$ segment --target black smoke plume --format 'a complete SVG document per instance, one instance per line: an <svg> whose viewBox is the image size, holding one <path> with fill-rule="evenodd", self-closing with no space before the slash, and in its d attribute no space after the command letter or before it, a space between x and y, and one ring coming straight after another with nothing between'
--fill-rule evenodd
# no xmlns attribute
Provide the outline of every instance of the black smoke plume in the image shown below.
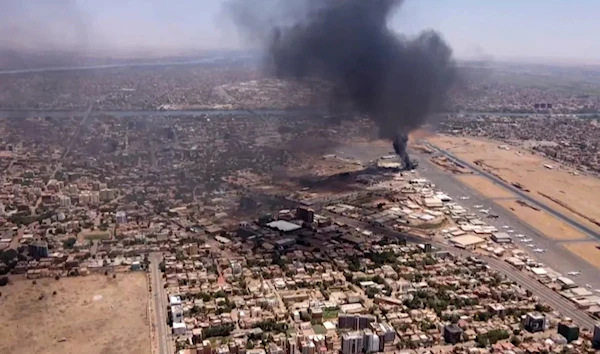
<svg viewBox="0 0 600 354"><path fill-rule="evenodd" d="M242 0L230 2L236 22L244 32L257 37L269 37L265 43L268 62L275 75L281 78L321 78L333 84L330 97L332 107L349 107L354 112L369 116L378 126L381 137L394 141L394 148L405 164L406 169L414 167L407 156L406 149L408 133L421 126L430 115L442 107L447 93L455 79L455 65L450 48L436 32L426 31L410 38L393 32L388 26L390 15L402 4L401 0L304 0L266 1L273 6L269 10L254 1Z"/></svg>

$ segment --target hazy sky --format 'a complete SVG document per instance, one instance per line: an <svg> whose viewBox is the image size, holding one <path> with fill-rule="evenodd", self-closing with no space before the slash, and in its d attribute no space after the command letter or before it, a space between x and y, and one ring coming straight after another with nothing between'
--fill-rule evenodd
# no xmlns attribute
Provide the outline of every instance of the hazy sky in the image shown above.
<svg viewBox="0 0 600 354"><path fill-rule="evenodd" d="M223 0L0 0L0 46L17 45L28 48L71 46L87 50L102 48L132 51L159 49L179 50L184 48L205 49L238 48L242 43L222 12ZM496 59L518 58L563 59L578 59L588 61L600 61L600 41L597 37L600 27L597 17L600 12L600 0L406 0L405 4L392 20L392 26L403 33L415 33L420 30L430 28L440 31L453 48L458 57L472 57Z"/></svg>

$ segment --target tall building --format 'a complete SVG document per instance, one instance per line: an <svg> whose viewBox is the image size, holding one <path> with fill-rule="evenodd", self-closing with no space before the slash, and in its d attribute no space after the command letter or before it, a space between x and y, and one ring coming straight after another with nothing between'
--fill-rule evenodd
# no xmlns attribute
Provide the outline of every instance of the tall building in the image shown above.
<svg viewBox="0 0 600 354"><path fill-rule="evenodd" d="M171 308L172 322L175 323L183 323L183 309L181 305L172 305Z"/></svg>
<svg viewBox="0 0 600 354"><path fill-rule="evenodd" d="M100 202L100 198L99 193L98 191L92 191L90 195L90 203L93 204L98 204Z"/></svg>
<svg viewBox="0 0 600 354"><path fill-rule="evenodd" d="M358 331L344 333L342 337L342 354L357 354L362 353L364 346L363 342L364 336L362 332Z"/></svg>
<svg viewBox="0 0 600 354"><path fill-rule="evenodd" d="M286 348L286 354L296 354L298 350L297 348L297 344L296 339L294 336L293 338L289 338L287 339Z"/></svg>
<svg viewBox="0 0 600 354"><path fill-rule="evenodd" d="M123 211L117 211L116 214L116 220L117 224L123 224L127 223L127 216L125 212Z"/></svg>
<svg viewBox="0 0 600 354"><path fill-rule="evenodd" d="M28 248L30 257L37 259L44 258L48 257L48 246L47 242L43 241L38 241L31 243Z"/></svg>
<svg viewBox="0 0 600 354"><path fill-rule="evenodd" d="M76 184L70 184L68 187L68 192L72 194L77 194L78 192L78 188Z"/></svg>
<svg viewBox="0 0 600 354"><path fill-rule="evenodd" d="M596 323L598 324L595 324L593 333L592 342L594 349L600 349L600 323Z"/></svg>
<svg viewBox="0 0 600 354"><path fill-rule="evenodd" d="M379 352L380 350L380 340L378 335L372 331L368 329L367 328L364 332L364 340L363 338L364 350L368 353Z"/></svg>
<svg viewBox="0 0 600 354"><path fill-rule="evenodd" d="M103 188L105 189L101 189L99 193L99 197L101 201L109 201L115 198L116 194L115 190L113 189Z"/></svg>
<svg viewBox="0 0 600 354"><path fill-rule="evenodd" d="M540 313L536 312L529 312L526 316L524 325L525 329L532 333L544 331L546 323L546 317Z"/></svg>
<svg viewBox="0 0 600 354"><path fill-rule="evenodd" d="M368 328L370 323L371 323L376 319L372 316L366 315L357 315L341 314L338 318L338 327L341 329L347 329L362 330Z"/></svg>
<svg viewBox="0 0 600 354"><path fill-rule="evenodd" d="M449 324L451 325L446 325L444 328L444 332L443 334L445 342L449 344L456 344L461 341L462 337L462 330L458 325L454 324Z"/></svg>
<svg viewBox="0 0 600 354"><path fill-rule="evenodd" d="M579 338L579 327L573 323L559 323L557 332L564 337L567 341L569 343Z"/></svg>
<svg viewBox="0 0 600 354"><path fill-rule="evenodd" d="M59 197L59 204L62 208L63 207L67 208L71 206L71 198L68 196L62 195L60 196Z"/></svg>
<svg viewBox="0 0 600 354"><path fill-rule="evenodd" d="M296 218L308 223L313 223L314 221L314 210L313 210L309 208L302 207L298 207L296 211Z"/></svg>
<svg viewBox="0 0 600 354"><path fill-rule="evenodd" d="M80 193L79 197L80 203L85 204L89 204L91 201L91 193L87 191L84 191Z"/></svg>

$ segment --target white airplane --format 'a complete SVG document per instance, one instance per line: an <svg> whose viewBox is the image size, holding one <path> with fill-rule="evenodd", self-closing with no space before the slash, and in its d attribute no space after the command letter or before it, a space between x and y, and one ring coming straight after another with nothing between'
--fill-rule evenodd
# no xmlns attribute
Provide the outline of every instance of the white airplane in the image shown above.
<svg viewBox="0 0 600 354"><path fill-rule="evenodd" d="M532 248L536 247L535 244L531 243L527 245L529 246L528 247Z"/></svg>
<svg viewBox="0 0 600 354"><path fill-rule="evenodd" d="M538 253L542 253L546 251L545 250L541 248L538 248L534 249L534 252Z"/></svg>
<svg viewBox="0 0 600 354"><path fill-rule="evenodd" d="M518 238L523 238L526 236L522 234L516 234L515 237Z"/></svg>
<svg viewBox="0 0 600 354"><path fill-rule="evenodd" d="M474 205L474 208L478 209L483 208L483 205Z"/></svg>
<svg viewBox="0 0 600 354"><path fill-rule="evenodd" d="M507 230L507 232L511 234L515 232L514 230Z"/></svg>
<svg viewBox="0 0 600 354"><path fill-rule="evenodd" d="M487 214L489 213L489 209L480 209L479 212L486 214Z"/></svg>
<svg viewBox="0 0 600 354"><path fill-rule="evenodd" d="M501 227L504 229L510 229L510 226L505 225Z"/></svg>
<svg viewBox="0 0 600 354"><path fill-rule="evenodd" d="M581 272L579 271L571 271L566 274L573 276L577 276L581 274Z"/></svg>
<svg viewBox="0 0 600 354"><path fill-rule="evenodd" d="M532 242L532 239L528 238L524 239L523 238L523 242L528 243Z"/></svg>
<svg viewBox="0 0 600 354"><path fill-rule="evenodd" d="M461 200L468 200L471 198L467 196L462 196L458 198Z"/></svg>

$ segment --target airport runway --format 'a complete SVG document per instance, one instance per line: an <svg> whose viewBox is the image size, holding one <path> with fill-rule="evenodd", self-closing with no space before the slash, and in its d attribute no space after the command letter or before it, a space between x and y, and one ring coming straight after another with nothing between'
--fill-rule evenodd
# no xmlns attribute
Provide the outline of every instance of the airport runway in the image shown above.
<svg viewBox="0 0 600 354"><path fill-rule="evenodd" d="M593 238L600 240L600 234L584 225L552 208L549 207L533 198L525 192L503 181L499 178L479 168L475 165L465 161L444 150L439 149L430 144L426 144L431 148L435 150L439 153L463 165L468 167L482 176L510 191L513 194L523 200L545 211L560 220L563 221Z"/></svg>
<svg viewBox="0 0 600 354"><path fill-rule="evenodd" d="M480 215L483 221L498 228L499 231L505 231L502 226L508 226L515 231L512 235L515 242L522 249L530 254L532 259L536 260L572 279L579 285L583 287L587 284L591 285L591 290L600 289L600 279L596 268L575 255L562 246L562 241L549 239L526 223L522 221L509 211L496 204L489 198L485 197L462 183L452 174L442 170L429 161L429 155L414 153L420 164L418 170L421 175L434 183L438 188L446 193L459 204L473 212ZM543 253L534 253L532 248L525 245L522 240L513 236L517 234L523 234L532 241L536 248L542 248L547 250ZM476 211L475 205L481 205L500 217L496 219L488 219L487 215ZM580 276L568 276L569 271L581 271ZM468 200L461 200L460 197L468 197Z"/></svg>

